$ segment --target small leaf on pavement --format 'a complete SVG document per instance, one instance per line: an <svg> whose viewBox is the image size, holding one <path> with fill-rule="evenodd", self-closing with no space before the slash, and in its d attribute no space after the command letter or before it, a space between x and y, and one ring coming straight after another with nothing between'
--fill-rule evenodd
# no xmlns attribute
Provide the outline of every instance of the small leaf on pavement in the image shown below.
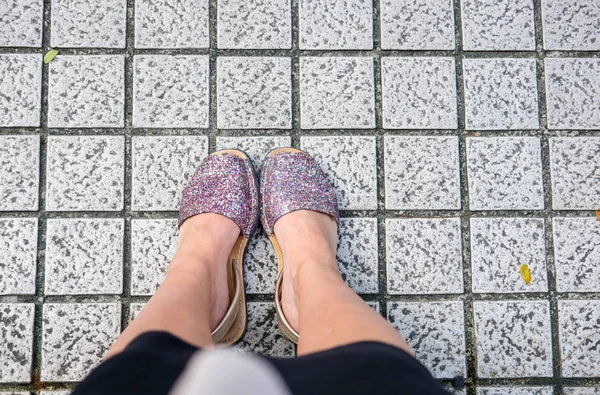
<svg viewBox="0 0 600 395"><path fill-rule="evenodd" d="M44 55L43 60L44 63L47 64L53 60L55 56L59 53L59 51L54 49L51 49Z"/></svg>
<svg viewBox="0 0 600 395"><path fill-rule="evenodd" d="M526 264L522 264L520 270L520 272L521 276L526 284L530 284L531 280L531 273L527 265Z"/></svg>

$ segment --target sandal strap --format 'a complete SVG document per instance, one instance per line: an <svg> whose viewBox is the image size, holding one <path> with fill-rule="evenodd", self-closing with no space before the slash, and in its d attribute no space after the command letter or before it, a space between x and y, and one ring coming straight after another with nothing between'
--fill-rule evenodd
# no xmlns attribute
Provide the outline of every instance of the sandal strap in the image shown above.
<svg viewBox="0 0 600 395"><path fill-rule="evenodd" d="M242 275L238 269L238 265L236 259L231 259L231 269L233 273L233 278L235 290L233 297L230 302L230 305L226 313L221 321L211 333L212 338L214 343L217 344L227 333L234 324L238 318L241 306L240 305L241 295L243 291L243 280Z"/></svg>
<svg viewBox="0 0 600 395"><path fill-rule="evenodd" d="M275 298L276 314L279 327L284 336L293 342L297 344L299 339L299 335L297 331L293 328L285 316L282 305L281 298L282 294L283 272L283 267L278 275L276 283L275 294Z"/></svg>

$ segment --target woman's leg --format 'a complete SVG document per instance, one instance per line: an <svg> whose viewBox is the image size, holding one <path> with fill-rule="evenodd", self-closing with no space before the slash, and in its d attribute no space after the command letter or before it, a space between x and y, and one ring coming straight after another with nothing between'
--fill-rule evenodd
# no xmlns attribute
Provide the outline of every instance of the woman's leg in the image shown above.
<svg viewBox="0 0 600 395"><path fill-rule="evenodd" d="M412 354L408 345L402 337L387 321L374 311L355 293L345 284L339 272L336 259L337 233L335 221L327 215L311 211L301 210L285 215L276 222L274 230L284 258L284 281L282 291L282 303L284 312L289 322L300 334L298 349L298 355L308 354L359 341L378 341L398 347Z"/></svg>

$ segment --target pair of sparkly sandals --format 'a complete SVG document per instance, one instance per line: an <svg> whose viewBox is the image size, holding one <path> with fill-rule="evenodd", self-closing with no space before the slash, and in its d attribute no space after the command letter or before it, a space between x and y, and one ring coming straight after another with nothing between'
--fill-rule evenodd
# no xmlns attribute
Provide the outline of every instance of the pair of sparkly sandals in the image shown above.
<svg viewBox="0 0 600 395"><path fill-rule="evenodd" d="M311 156L302 151L291 148L278 148L268 153L260 177L260 195L258 178L250 160L244 152L236 150L224 150L216 152L207 157L200 166L184 191L181 202L179 226L187 219L200 213L214 213L222 215L234 221L240 227L240 233L228 258L228 284L230 305L223 319L212 332L214 344L227 345L237 342L242 336L245 330L247 318L243 274L243 257L250 238L258 224L259 218L275 250L278 263L278 270L275 293L276 314L279 327L284 336L294 343L298 342L299 334L288 322L283 312L281 298L284 265L282 253L274 233L274 226L277 220L288 213L299 210L309 210L329 214L339 225L339 215L336 194L326 175Z"/></svg>

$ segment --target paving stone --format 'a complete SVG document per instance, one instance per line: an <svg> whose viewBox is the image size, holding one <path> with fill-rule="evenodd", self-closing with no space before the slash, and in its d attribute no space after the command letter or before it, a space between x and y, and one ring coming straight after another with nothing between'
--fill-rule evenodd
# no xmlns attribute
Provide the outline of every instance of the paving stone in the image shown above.
<svg viewBox="0 0 600 395"><path fill-rule="evenodd" d="M119 211L123 209L124 168L124 138L115 136L50 136L48 139L47 160L46 210L51 211Z"/></svg>
<svg viewBox="0 0 600 395"><path fill-rule="evenodd" d="M54 382L70 382L82 380L90 370L97 366L112 343L120 333L120 325L121 307L120 303L87 303L83 304L69 303L61 304L47 303L43 305L42 336L41 381Z"/></svg>
<svg viewBox="0 0 600 395"><path fill-rule="evenodd" d="M141 136L132 138L132 154L133 160L132 183L132 199L131 206L134 211L178 211L183 190L202 161L208 155L208 138L204 136L169 136L155 137Z"/></svg>
<svg viewBox="0 0 600 395"><path fill-rule="evenodd" d="M41 98L41 77L42 67L41 56L38 54L0 54L0 80L3 82L0 85L0 127L33 127L40 126Z"/></svg>
<svg viewBox="0 0 600 395"><path fill-rule="evenodd" d="M477 395L553 395L554 393L552 386L546 386L542 387L477 387Z"/></svg>
<svg viewBox="0 0 600 395"><path fill-rule="evenodd" d="M364 302L368 305L379 314L380 314L380 306L379 302Z"/></svg>
<svg viewBox="0 0 600 395"><path fill-rule="evenodd" d="M558 300L558 319L562 377L600 377L600 354L597 347L600 343L600 300Z"/></svg>
<svg viewBox="0 0 600 395"><path fill-rule="evenodd" d="M461 2L461 12L463 39L463 49L469 51L480 51L497 50L502 51L519 50L523 51L535 49L534 8L533 0L502 0L498 1L484 0L466 0Z"/></svg>
<svg viewBox="0 0 600 395"><path fill-rule="evenodd" d="M277 325L276 315L274 303L270 302L249 302L247 305L248 319L246 332L236 347L240 350L245 351L250 351L266 355L277 357L291 357L295 355L295 345L284 338Z"/></svg>
<svg viewBox="0 0 600 395"><path fill-rule="evenodd" d="M381 49L412 50L453 50L455 46L454 10L452 0L382 0L380 5L381 21Z"/></svg>
<svg viewBox="0 0 600 395"><path fill-rule="evenodd" d="M127 4L126 0L105 0L98 2L92 0L51 0L51 47L91 47L114 48L124 48L126 37L126 22Z"/></svg>
<svg viewBox="0 0 600 395"><path fill-rule="evenodd" d="M563 394L566 395L600 395L600 387L564 387L563 390Z"/></svg>
<svg viewBox="0 0 600 395"><path fill-rule="evenodd" d="M544 222L543 218L471 218L471 255L473 292L488 293L546 292L548 288L547 284ZM527 265L531 273L531 282L527 285L520 275L520 269L523 264Z"/></svg>
<svg viewBox="0 0 600 395"><path fill-rule="evenodd" d="M31 295L35 293L35 285L37 258L38 222L37 218L0 218L0 295L13 294L26 294Z"/></svg>
<svg viewBox="0 0 600 395"><path fill-rule="evenodd" d="M130 309L129 322L127 323L131 323L138 315L142 309L145 305L145 303L131 303L130 305Z"/></svg>
<svg viewBox="0 0 600 395"><path fill-rule="evenodd" d="M463 293L462 245L461 240L461 222L459 218L428 219L395 219L387 218L386 223L387 290L389 294L430 294Z"/></svg>
<svg viewBox="0 0 600 395"><path fill-rule="evenodd" d="M484 378L519 377L552 377L553 372L550 327L549 305L547 301L499 301L487 302L477 301L473 303L475 322L475 332L477 352L477 368L479 377Z"/></svg>
<svg viewBox="0 0 600 395"><path fill-rule="evenodd" d="M0 383L29 383L31 380L31 375L33 348L34 304L22 304L2 303L0 306L0 360L2 360L2 364L0 364Z"/></svg>
<svg viewBox="0 0 600 395"><path fill-rule="evenodd" d="M28 392L0 392L0 395L29 395L32 393Z"/></svg>
<svg viewBox="0 0 600 395"><path fill-rule="evenodd" d="M600 292L600 248L600 222L594 216L584 218L553 218L553 233L557 288L557 292Z"/></svg>
<svg viewBox="0 0 600 395"><path fill-rule="evenodd" d="M229 149L239 149L246 153L250 158L257 173L262 167L262 165L267 154L273 149L281 147L291 147L291 140L290 136L270 136L248 137L226 137L218 136L216 140L216 150Z"/></svg>
<svg viewBox="0 0 600 395"><path fill-rule="evenodd" d="M324 129L353 128L362 129L375 127L373 58L329 57L300 57L300 93L301 125L302 129Z"/></svg>
<svg viewBox="0 0 600 395"><path fill-rule="evenodd" d="M572 138L550 138L550 164L552 187L552 205L555 210L559 209L574 210L578 209L587 210L597 210L600 206L600 164L598 160L600 153L600 137L574 137Z"/></svg>
<svg viewBox="0 0 600 395"><path fill-rule="evenodd" d="M546 58L545 63L547 109L548 113L548 129L600 129L600 59Z"/></svg>
<svg viewBox="0 0 600 395"><path fill-rule="evenodd" d="M540 139L536 137L483 137L479 138L467 138L467 160L470 210L495 210L544 209L544 204Z"/></svg>
<svg viewBox="0 0 600 395"><path fill-rule="evenodd" d="M209 48L209 43L209 0L135 0L135 48Z"/></svg>
<svg viewBox="0 0 600 395"><path fill-rule="evenodd" d="M310 154L328 175L337 193L339 207L343 210L377 210L376 150L376 144L375 137L355 136L347 136L311 137L301 136L301 148Z"/></svg>
<svg viewBox="0 0 600 395"><path fill-rule="evenodd" d="M70 391L42 391L41 390L40 395L69 395L70 393Z"/></svg>
<svg viewBox="0 0 600 395"><path fill-rule="evenodd" d="M427 367L435 378L451 378L457 375L466 375L466 361L463 307L462 302L388 302L387 306L388 314L388 319L392 325L398 329L414 352L417 359Z"/></svg>
<svg viewBox="0 0 600 395"><path fill-rule="evenodd" d="M535 129L539 127L538 114L536 65L535 59L520 59L504 58L502 59L465 59L463 65L464 70L466 127L472 130L526 129Z"/></svg>
<svg viewBox="0 0 600 395"><path fill-rule="evenodd" d="M410 129L455 129L457 125L457 111L455 65L454 58L438 57L434 58L430 57L415 58L399 57L385 57L381 59L382 68L383 110L383 122L384 128Z"/></svg>
<svg viewBox="0 0 600 395"><path fill-rule="evenodd" d="M219 0L217 8L218 16L217 29L218 47L228 49L290 49L292 45L291 26L291 7L290 0Z"/></svg>
<svg viewBox="0 0 600 395"><path fill-rule="evenodd" d="M544 40L544 48L547 50L582 50L587 51L600 50L600 4L594 1L580 0L542 0L542 12Z"/></svg>
<svg viewBox="0 0 600 395"><path fill-rule="evenodd" d="M123 255L124 219L47 219L47 226L45 276L45 295L110 294L121 294L123 290Z"/></svg>
<svg viewBox="0 0 600 395"><path fill-rule="evenodd" d="M43 0L7 0L3 2L2 9L0 16L0 47L41 47L42 41Z"/></svg>
<svg viewBox="0 0 600 395"><path fill-rule="evenodd" d="M274 294L277 275L277 259L273 248L270 241L261 226L250 240L247 250L244 257L244 277L247 294Z"/></svg>
<svg viewBox="0 0 600 395"><path fill-rule="evenodd" d="M217 62L217 123L219 128L262 129L276 128L283 129L291 129L291 59L282 57L218 57Z"/></svg>
<svg viewBox="0 0 600 395"><path fill-rule="evenodd" d="M177 236L178 230L177 223L177 219L136 219L131 221L131 295L153 295L164 278L169 264L175 253L177 248Z"/></svg>
<svg viewBox="0 0 600 395"><path fill-rule="evenodd" d="M356 293L365 294L377 293L379 290L378 255L377 218L344 218L340 220L338 249L337 252L337 260L341 273L342 277L346 282Z"/></svg>
<svg viewBox="0 0 600 395"><path fill-rule="evenodd" d="M48 128L76 128L124 127L124 55L59 55L49 64L48 113Z"/></svg>
<svg viewBox="0 0 600 395"><path fill-rule="evenodd" d="M460 209L461 203L458 139L454 137L425 137L385 136L384 140L385 144L385 204L387 209L413 210L418 209Z"/></svg>
<svg viewBox="0 0 600 395"><path fill-rule="evenodd" d="M205 128L209 126L209 60L208 56L137 55L134 59L134 72L133 127L161 128Z"/></svg>
<svg viewBox="0 0 600 395"><path fill-rule="evenodd" d="M39 153L40 139L36 134L29 136L0 136L0 211L34 211L38 210L39 166Z"/></svg>

